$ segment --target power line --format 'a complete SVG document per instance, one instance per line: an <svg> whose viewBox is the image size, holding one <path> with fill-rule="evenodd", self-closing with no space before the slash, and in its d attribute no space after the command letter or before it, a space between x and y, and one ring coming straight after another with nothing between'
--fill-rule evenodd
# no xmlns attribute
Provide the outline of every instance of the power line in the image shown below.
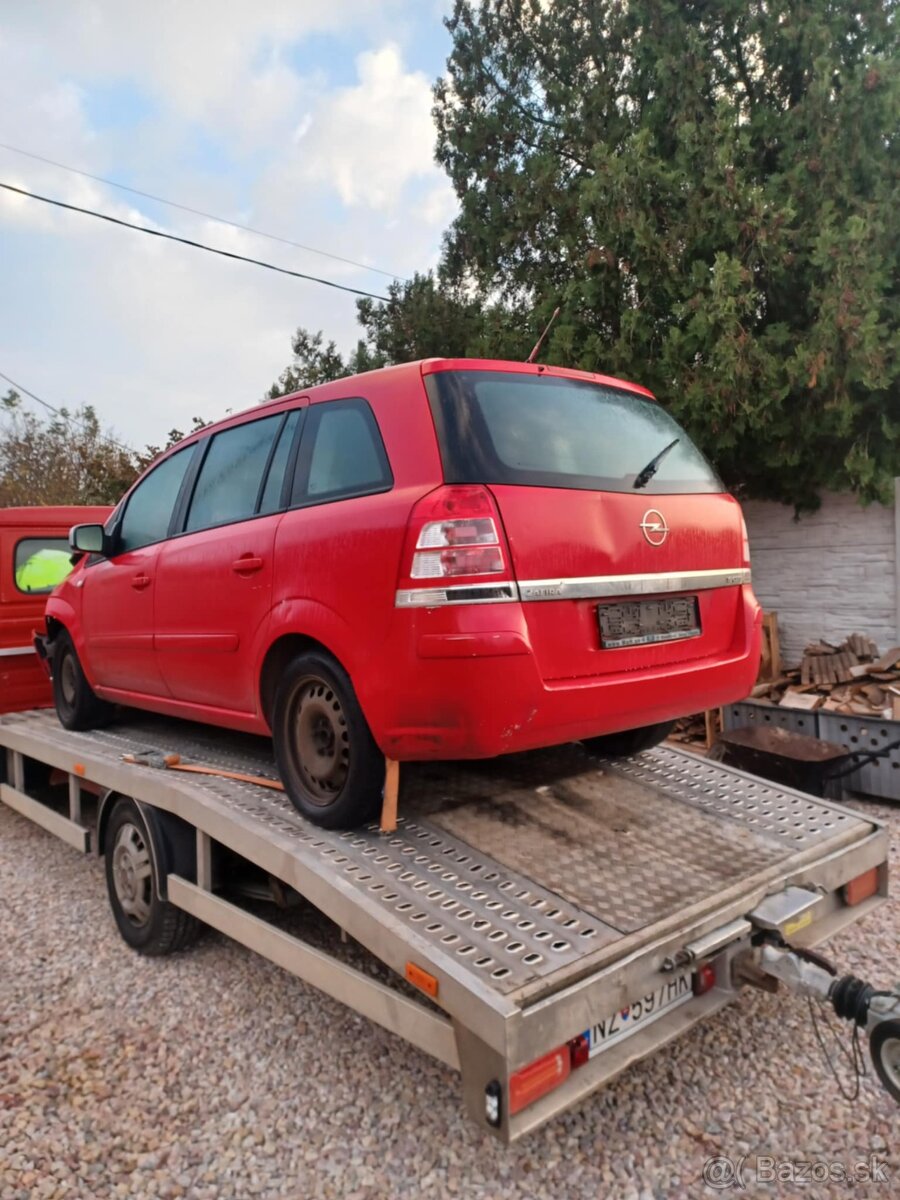
<svg viewBox="0 0 900 1200"><path fill-rule="evenodd" d="M1 371L0 378L10 384L15 391L28 397L64 421L81 426L83 428L88 428L86 422L52 405ZM131 455L136 453L132 448L105 434L99 434L100 438Z"/></svg>
<svg viewBox="0 0 900 1200"><path fill-rule="evenodd" d="M348 293L387 303L391 302L389 298L322 278L281 267L271 263L207 245L197 241L130 222L86 208L56 200L0 181L0 188L66 210L88 215L112 224L185 245L231 259L259 266L272 271L315 283Z"/></svg>
<svg viewBox="0 0 900 1200"><path fill-rule="evenodd" d="M0 142L1 148L28 158L152 201L298 249L390 278L408 282L404 276L375 267L277 235L197 209L83 170L8 144Z"/></svg>

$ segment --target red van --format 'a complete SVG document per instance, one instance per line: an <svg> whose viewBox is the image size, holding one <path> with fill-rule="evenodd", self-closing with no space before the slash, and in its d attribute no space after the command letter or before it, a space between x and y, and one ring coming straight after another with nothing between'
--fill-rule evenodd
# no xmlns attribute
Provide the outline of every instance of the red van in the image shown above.
<svg viewBox="0 0 900 1200"><path fill-rule="evenodd" d="M79 522L106 520L111 510L107 507L70 507L0 508L0 713L51 706L53 702L50 684L35 652L33 643L34 631L42 626L47 594L71 571L71 552L68 541L69 530Z"/></svg>
<svg viewBox="0 0 900 1200"><path fill-rule="evenodd" d="M757 674L761 613L750 586L747 537L739 507L681 427L641 387L608 377L530 364L473 360L428 360L348 378L263 404L191 435L157 461L126 496L105 528L87 525L73 531L73 547L88 554L48 602L45 650L52 662L57 710L66 728L89 728L114 702L261 734L271 733L285 787L299 811L325 826L357 824L378 806L386 756L396 760L480 758L578 739L605 753L628 753L658 742L678 716L746 696Z"/></svg>

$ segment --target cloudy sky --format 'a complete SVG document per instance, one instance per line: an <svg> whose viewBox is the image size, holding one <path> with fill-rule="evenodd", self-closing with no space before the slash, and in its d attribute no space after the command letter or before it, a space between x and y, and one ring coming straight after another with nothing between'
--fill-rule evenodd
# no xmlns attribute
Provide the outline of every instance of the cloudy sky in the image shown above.
<svg viewBox="0 0 900 1200"><path fill-rule="evenodd" d="M450 40L441 20L451 0L29 0L0 0L0 142L164 198L401 276L433 266L455 205L451 188L433 160L431 84L444 67ZM345 350L357 340L354 299L348 295L125 230L0 191L0 370L54 405L94 404L105 422L133 446L159 441L172 426L186 427L195 414L208 420L255 402L290 359L289 335L298 324L322 329ZM0 181L378 294L389 281L384 275L222 225L0 149Z"/></svg>

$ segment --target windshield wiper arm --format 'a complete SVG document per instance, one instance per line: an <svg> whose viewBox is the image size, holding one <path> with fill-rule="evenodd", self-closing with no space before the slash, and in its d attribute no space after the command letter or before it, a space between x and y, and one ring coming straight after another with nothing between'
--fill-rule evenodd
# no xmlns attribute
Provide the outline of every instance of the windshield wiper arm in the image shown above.
<svg viewBox="0 0 900 1200"><path fill-rule="evenodd" d="M676 438L667 445L652 459L643 468L635 477L633 484L633 489L643 488L653 477L656 473L660 464L664 458L679 442L681 438Z"/></svg>

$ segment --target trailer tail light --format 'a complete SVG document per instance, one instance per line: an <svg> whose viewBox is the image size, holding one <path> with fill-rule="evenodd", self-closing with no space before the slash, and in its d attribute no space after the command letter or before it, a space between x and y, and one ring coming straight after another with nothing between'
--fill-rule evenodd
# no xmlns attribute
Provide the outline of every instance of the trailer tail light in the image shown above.
<svg viewBox="0 0 900 1200"><path fill-rule="evenodd" d="M695 972L693 976L693 991L696 996L701 996L707 993L715 986L716 978L715 964L712 962L708 962L701 965Z"/></svg>
<svg viewBox="0 0 900 1200"><path fill-rule="evenodd" d="M509 1113L513 1115L530 1105L557 1087L568 1078L571 1068L571 1054L569 1044L566 1043L516 1072L509 1079Z"/></svg>
<svg viewBox="0 0 900 1200"><path fill-rule="evenodd" d="M440 486L417 503L410 517L402 573L411 581L469 578L488 575L510 577L509 560L499 516L490 493L481 485Z"/></svg>
<svg viewBox="0 0 900 1200"><path fill-rule="evenodd" d="M570 1040L569 1047L571 1064L572 1070L584 1065L589 1061L590 1053L590 1041L588 1033L583 1033Z"/></svg>
<svg viewBox="0 0 900 1200"><path fill-rule="evenodd" d="M842 890L845 903L849 906L854 906L871 897L878 891L878 867L873 867L845 884Z"/></svg>

